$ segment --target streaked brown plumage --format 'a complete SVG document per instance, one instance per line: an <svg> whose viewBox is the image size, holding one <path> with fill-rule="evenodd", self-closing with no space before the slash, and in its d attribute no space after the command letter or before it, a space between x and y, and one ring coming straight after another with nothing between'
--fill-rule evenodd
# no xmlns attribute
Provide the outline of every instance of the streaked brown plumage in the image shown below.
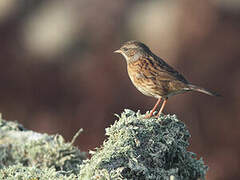
<svg viewBox="0 0 240 180"><path fill-rule="evenodd" d="M137 89L145 95L157 98L158 100L154 107L150 113L147 117L151 117L163 98L163 103L158 114L159 115L161 114L166 103L168 98L174 95L182 93L189 91L196 91L207 94L213 96L220 96L217 94L209 91L205 89L191 84L179 73L175 70L159 57L152 53L150 49L144 44L140 42L136 41L129 41L124 43L122 47L118 50L114 52L121 53L125 58L127 62L127 67L129 76L131 80Z"/></svg>

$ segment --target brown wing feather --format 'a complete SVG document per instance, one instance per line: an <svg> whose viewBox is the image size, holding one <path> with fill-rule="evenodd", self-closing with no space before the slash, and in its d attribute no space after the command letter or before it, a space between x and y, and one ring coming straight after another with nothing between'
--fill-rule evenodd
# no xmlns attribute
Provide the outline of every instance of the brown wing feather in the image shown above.
<svg viewBox="0 0 240 180"><path fill-rule="evenodd" d="M166 66L167 68L171 67L166 65L165 63L165 68L161 68L163 64L159 64L159 62L154 60L150 58L141 58L138 60L128 64L128 72L131 79L133 83L137 88L140 91L144 94L150 96L156 97L156 98L168 96L170 94L178 91L182 91L186 86L186 85L183 81L186 80L182 77L185 80L181 81L181 80L178 79L179 75L172 75L169 71L166 70ZM173 68L171 72L175 71L175 74L177 73Z"/></svg>
<svg viewBox="0 0 240 180"><path fill-rule="evenodd" d="M166 76L170 78L170 79L174 79L173 78L179 81L181 81L186 84L188 84L188 81L177 71L169 65L163 60L154 54L152 52L151 56L148 57L149 61L153 61L155 63L155 67L157 67L159 71L163 71L164 76Z"/></svg>

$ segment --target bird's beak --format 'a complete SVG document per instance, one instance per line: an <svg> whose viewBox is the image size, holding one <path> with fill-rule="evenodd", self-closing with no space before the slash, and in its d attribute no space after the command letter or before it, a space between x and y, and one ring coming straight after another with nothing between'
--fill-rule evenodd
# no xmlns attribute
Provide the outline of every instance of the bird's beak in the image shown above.
<svg viewBox="0 0 240 180"><path fill-rule="evenodd" d="M114 53L121 53L121 50L119 49L117 50L115 50Z"/></svg>

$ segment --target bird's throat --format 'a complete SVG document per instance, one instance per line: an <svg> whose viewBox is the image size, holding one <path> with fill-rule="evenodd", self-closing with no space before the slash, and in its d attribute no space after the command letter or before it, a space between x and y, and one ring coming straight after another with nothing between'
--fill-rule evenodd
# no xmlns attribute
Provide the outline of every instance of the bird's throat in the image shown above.
<svg viewBox="0 0 240 180"><path fill-rule="evenodd" d="M141 59L142 55L139 53L138 53L134 54L135 55L128 57L130 56L124 55L123 55L125 58L127 62L128 63L129 63L139 60L140 57Z"/></svg>

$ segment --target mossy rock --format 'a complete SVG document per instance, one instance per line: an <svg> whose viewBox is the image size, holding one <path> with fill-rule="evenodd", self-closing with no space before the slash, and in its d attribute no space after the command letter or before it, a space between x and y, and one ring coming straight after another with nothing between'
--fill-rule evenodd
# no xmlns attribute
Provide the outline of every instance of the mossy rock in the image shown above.
<svg viewBox="0 0 240 180"><path fill-rule="evenodd" d="M204 179L207 169L201 158L197 159L194 153L187 151L188 143L190 135L186 127L183 122L179 121L175 115L162 115L158 118L145 119L139 112L136 113L130 110L125 110L118 118L112 126L106 129L106 134L107 138L104 142L102 146L94 151L90 151L91 158L86 160L85 154L72 145L73 141L71 143L65 142L61 135L50 135L38 133L27 130L21 125L17 123L0 119L0 179L14 180L17 179L27 179L36 180L54 179L67 180L73 179L86 180L196 180L200 178Z"/></svg>
<svg viewBox="0 0 240 180"><path fill-rule="evenodd" d="M21 172L23 178L18 179L27 179L29 173L38 174L45 174L44 178L48 176L60 177L60 173L61 174L67 177L70 177L78 174L80 170L80 166L82 162L86 157L85 153L80 151L77 147L73 146L72 143L65 142L64 138L60 135L53 135L43 134L31 131L26 129L21 125L16 122L7 121L0 118L0 179L13 179L21 176ZM26 170L25 172L24 167Z"/></svg>
<svg viewBox="0 0 240 180"><path fill-rule="evenodd" d="M187 151L189 144L188 142L190 135L183 122L179 121L175 115L162 115L158 118L145 119L143 115L134 112L130 110L125 110L114 124L110 127L106 129L106 134L108 138L103 144L103 146L91 152L92 156L90 160L85 160L81 166L80 179L87 180L104 179L113 179L154 180L169 180L169 178L183 180L195 180L199 178L204 178L207 168L201 159L197 160L194 153Z"/></svg>

